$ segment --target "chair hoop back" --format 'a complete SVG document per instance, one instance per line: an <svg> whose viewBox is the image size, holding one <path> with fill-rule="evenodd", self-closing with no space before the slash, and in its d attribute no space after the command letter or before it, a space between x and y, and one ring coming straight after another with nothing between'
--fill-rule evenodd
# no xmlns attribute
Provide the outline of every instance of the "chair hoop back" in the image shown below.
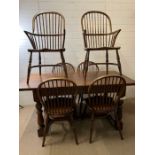
<svg viewBox="0 0 155 155"><path fill-rule="evenodd" d="M32 20L32 33L25 31L25 32L29 39L33 48L34 49L39 50L43 50L47 52L59 50L58 51L64 50L65 34L65 21L64 16L59 13L55 12L42 12L44 13L40 13L34 16Z"/></svg>
<svg viewBox="0 0 155 155"><path fill-rule="evenodd" d="M99 67L98 66L95 62L89 61L88 64L88 71L97 71L98 72L99 71ZM82 62L78 65L77 70L77 72L82 72L84 68L84 63L86 62Z"/></svg>
<svg viewBox="0 0 155 155"><path fill-rule="evenodd" d="M103 76L96 79L91 83L88 89L89 102L89 106L93 106L95 104L103 105L104 106L106 104L112 104L116 103L117 104L119 102L120 98L124 96L125 95L126 87L126 82L124 78L120 76L114 75L110 75L106 76ZM92 99L93 97L93 101Z"/></svg>
<svg viewBox="0 0 155 155"><path fill-rule="evenodd" d="M63 64L61 63L57 63L54 67L53 65L52 72L53 73L57 75L63 75L61 74L65 72L64 71ZM69 63L65 62L66 67L67 71L67 73L74 73L75 71L75 69L73 65Z"/></svg>
<svg viewBox="0 0 155 155"><path fill-rule="evenodd" d="M39 84L37 91L38 91L38 96L40 101L45 109L45 111L49 111L49 109L54 109L59 110L55 113L60 114L61 114L61 107L66 108L66 109L70 107L74 107L75 103L75 98L77 93L76 84L72 81L66 78L51 78L53 79L49 79Z"/></svg>
<svg viewBox="0 0 155 155"><path fill-rule="evenodd" d="M32 29L33 33L42 34L63 34L65 27L65 19L63 15L57 12L44 12L37 14L33 17L32 22Z"/></svg>
<svg viewBox="0 0 155 155"><path fill-rule="evenodd" d="M112 32L112 26L110 17L105 13L100 11L89 11L85 13L84 13L81 19L81 24L83 33L84 41L85 48L95 49L99 48L108 47L114 47L114 46L118 33L121 31L119 30Z"/></svg>
<svg viewBox="0 0 155 155"><path fill-rule="evenodd" d="M106 13L99 11L89 11L85 13L84 13L81 19L81 24L83 32L85 30L87 35L87 33L89 34L93 33L100 34L106 34L112 32L112 26L110 18Z"/></svg>

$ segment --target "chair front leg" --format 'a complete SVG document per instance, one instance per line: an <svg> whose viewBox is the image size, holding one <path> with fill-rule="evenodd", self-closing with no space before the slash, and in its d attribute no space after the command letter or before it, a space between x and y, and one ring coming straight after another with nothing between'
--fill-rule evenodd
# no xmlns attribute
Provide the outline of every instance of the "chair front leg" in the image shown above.
<svg viewBox="0 0 155 155"><path fill-rule="evenodd" d="M63 67L65 74L66 79L68 76L67 69L64 56L62 50L60 53L63 66Z"/></svg>
<svg viewBox="0 0 155 155"><path fill-rule="evenodd" d="M108 67L109 63L109 53L108 52L110 51L106 50L106 74L108 74L109 70L109 65Z"/></svg>
<svg viewBox="0 0 155 155"><path fill-rule="evenodd" d="M32 57L32 52L30 52L29 62L27 74L27 84L29 84L30 75L31 73L31 69Z"/></svg>
<svg viewBox="0 0 155 155"><path fill-rule="evenodd" d="M89 57L89 55L90 51L86 51L86 55L85 58L83 71L84 75L84 79L86 80L87 73L88 69Z"/></svg>
<svg viewBox="0 0 155 155"><path fill-rule="evenodd" d="M122 69L120 59L118 51L118 50L117 48L116 53L117 59L118 67L120 75L122 75Z"/></svg>
<svg viewBox="0 0 155 155"><path fill-rule="evenodd" d="M39 52L39 75L41 75L41 52Z"/></svg>
<svg viewBox="0 0 155 155"><path fill-rule="evenodd" d="M46 135L47 135L51 122L50 124L50 120L48 116L46 116L45 121L44 135L43 136L42 147L46 146L45 145Z"/></svg>
<svg viewBox="0 0 155 155"><path fill-rule="evenodd" d="M90 136L89 143L92 143L92 138L94 127L94 115L93 111L91 115L91 119L90 132Z"/></svg>
<svg viewBox="0 0 155 155"><path fill-rule="evenodd" d="M119 121L117 111L115 114L115 117L117 128L119 132L121 139L121 140L125 139L123 137L121 125L121 122Z"/></svg>

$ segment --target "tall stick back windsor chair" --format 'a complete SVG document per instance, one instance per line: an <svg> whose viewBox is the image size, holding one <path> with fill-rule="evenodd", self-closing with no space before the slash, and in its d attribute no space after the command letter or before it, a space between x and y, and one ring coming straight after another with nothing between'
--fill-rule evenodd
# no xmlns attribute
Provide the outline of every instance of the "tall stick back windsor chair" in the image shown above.
<svg viewBox="0 0 155 155"><path fill-rule="evenodd" d="M33 48L32 49L28 49L29 54L30 53L28 69L27 76L27 83L29 83L31 69L35 67L39 67L39 73L41 76L41 67L49 67L54 65L52 64L43 64L42 62L41 55L42 57L41 53L51 52L51 53L55 52L59 52L63 66L66 78L68 76L67 73L67 71L65 63L65 59L63 53L65 50L64 46L65 40L65 20L64 16L57 12L43 12L34 16L32 20L32 33L27 31L24 31L28 37ZM38 65L32 65L32 57L33 53L38 53Z"/></svg>
<svg viewBox="0 0 155 155"><path fill-rule="evenodd" d="M115 47L116 38L121 30L120 29L116 31L112 31L112 26L110 18L106 13L99 11L89 11L85 13L84 13L81 19L81 24L83 33L84 45L86 52L84 70L84 75L86 79L86 77L88 68L89 56L91 51L106 51L106 61L103 63L98 63L98 65L101 64L106 65L106 72L108 75L108 66L111 65L117 65L121 76L122 73L121 64L119 55L118 50L121 48L119 47ZM115 63L109 62L109 53L107 53L111 50L117 51L116 52L117 63Z"/></svg>

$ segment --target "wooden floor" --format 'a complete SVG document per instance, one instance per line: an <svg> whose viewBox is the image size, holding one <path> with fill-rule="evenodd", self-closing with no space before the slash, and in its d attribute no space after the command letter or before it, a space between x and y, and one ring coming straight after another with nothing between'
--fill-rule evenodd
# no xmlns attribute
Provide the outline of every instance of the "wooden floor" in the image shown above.
<svg viewBox="0 0 155 155"><path fill-rule="evenodd" d="M19 127L20 133L19 139L20 145L20 155L78 155L131 155L135 155L135 113L134 109L135 109L134 99L129 99L125 101L123 108L124 112L123 120L124 124L123 134L125 139L122 141L120 138L118 131L114 130L114 128L110 125L108 121L104 119L103 120L99 119L95 121L96 126L93 137L93 143L89 145L89 130L90 120L88 119L81 121L76 122L77 131L80 145L76 145L74 139L73 135L67 122L64 123L62 122L55 123L50 130L49 136L47 136L45 147L41 147L42 139L37 136L37 126L35 106L26 106L22 109L20 109L19 119L20 123L20 129Z"/></svg>

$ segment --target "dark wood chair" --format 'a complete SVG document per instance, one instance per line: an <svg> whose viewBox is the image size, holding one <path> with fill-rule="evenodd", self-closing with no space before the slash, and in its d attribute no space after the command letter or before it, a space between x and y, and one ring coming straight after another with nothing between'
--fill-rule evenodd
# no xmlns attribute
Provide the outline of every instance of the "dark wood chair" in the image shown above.
<svg viewBox="0 0 155 155"><path fill-rule="evenodd" d="M108 66L111 65L117 65L121 76L122 74L122 72L120 59L118 51L121 48L119 47L115 47L116 38L121 30L122 29L120 29L116 31L112 31L112 26L110 17L105 13L100 11L89 11L85 13L84 13L81 19L81 24L83 33L84 45L86 52L84 70L84 76L86 79L87 74L89 58L90 52L105 51L106 53L105 62L103 63L97 63L99 64L106 65L106 72L108 75L108 70L109 70ZM117 63L109 62L109 51L116 51L116 55Z"/></svg>
<svg viewBox="0 0 155 155"><path fill-rule="evenodd" d="M92 141L92 137L94 126L94 121L97 116L103 117L104 116L106 117L113 114L114 115L114 119L116 123L121 139L123 139L121 122L119 120L118 116L118 112L117 112L120 101L120 98L124 96L125 95L126 87L126 82L124 78L120 76L116 76L108 75L107 76L103 76L96 79L91 83L88 89L88 100L86 100L86 102L91 114L91 119L90 134L90 138L89 142L91 143Z"/></svg>
<svg viewBox="0 0 155 155"><path fill-rule="evenodd" d="M99 71L99 67L98 66L95 62L89 61L88 64L88 71L94 71L98 72ZM77 68L77 72L83 72L84 70L84 66L85 62L81 62L78 66Z"/></svg>
<svg viewBox="0 0 155 155"><path fill-rule="evenodd" d="M79 114L82 119L86 114L87 106L85 104L85 99L89 98L88 97L88 94L84 94L80 93L79 96L79 101L78 99L79 107ZM89 61L88 64L88 72L94 71L93 72L95 71L97 74L99 72L99 68L97 64L95 62ZM82 62L78 65L77 69L77 73L78 71L79 73L84 71L84 63L86 62Z"/></svg>
<svg viewBox="0 0 155 155"><path fill-rule="evenodd" d="M44 67L49 67L54 65L52 64L44 64L43 65L41 57L43 53L44 54L48 52L52 53L55 52L60 53L60 55L64 70L65 74L65 77L67 77L67 70L65 64L65 60L63 52L65 51L64 45L65 41L65 20L64 16L57 12L42 12L44 13L40 13L34 16L32 20L32 33L27 31L24 31L29 39L31 44L33 48L32 49L28 49L29 54L30 53L28 69L27 76L27 83L29 83L30 73L31 75L31 69L35 67L39 67L39 73L41 76L41 68ZM38 53L38 65L32 65L32 57L33 53Z"/></svg>
<svg viewBox="0 0 155 155"><path fill-rule="evenodd" d="M78 144L77 134L76 133L75 128L73 124L73 114L75 110L76 106L75 105L75 100L77 92L77 88L76 84L72 81L68 79L64 78L53 78L55 79L50 79L41 83L40 84L38 87L37 92L38 90L38 97L44 108L45 124L43 139L42 145L43 147L45 143L45 139L49 129L50 125L55 121L69 121L70 124L74 134L76 144Z"/></svg>
<svg viewBox="0 0 155 155"><path fill-rule="evenodd" d="M59 76L59 75L63 75L61 74L65 72L64 71L63 64L61 63L57 63L54 67L53 65L52 72L52 73ZM65 65L66 65L67 73L74 73L75 71L75 69L73 65L69 63L66 62Z"/></svg>

